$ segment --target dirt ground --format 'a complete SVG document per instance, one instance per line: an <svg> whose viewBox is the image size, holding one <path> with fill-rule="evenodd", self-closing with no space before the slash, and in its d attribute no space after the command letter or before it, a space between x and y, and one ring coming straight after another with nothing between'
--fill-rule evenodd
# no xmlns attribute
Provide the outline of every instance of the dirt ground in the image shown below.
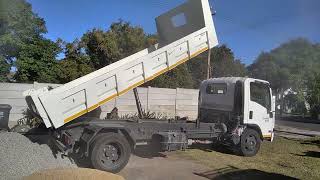
<svg viewBox="0 0 320 180"><path fill-rule="evenodd" d="M319 164L320 166L319 138L305 138L300 139L298 135L295 139L277 136L274 142L263 142L260 152L255 157L243 157L235 155L228 151L220 149L212 150L212 148L205 146L200 146L196 148L192 148L185 151L169 152L170 153L147 154L138 150L131 158L129 163L126 168L118 174L129 180L151 180L174 179L195 180L216 179L214 180L226 179L230 180L273 179L289 180L294 179L319 179Z"/></svg>
<svg viewBox="0 0 320 180"><path fill-rule="evenodd" d="M210 168L195 161L190 159L186 159L178 155L176 151L172 152L164 152L159 153L154 151L149 148L143 147L137 147L135 151L131 156L129 162L123 170L117 174L123 177L127 180L181 180L208 180L208 178L205 178L199 174L210 170ZM87 160L82 159L76 163L78 167L87 168L91 167Z"/></svg>
<svg viewBox="0 0 320 180"><path fill-rule="evenodd" d="M56 168L58 169L41 170L43 171L36 172L29 176L23 178L23 180L124 180L124 178L119 175L117 175L110 173L98 170L85 168Z"/></svg>
<svg viewBox="0 0 320 180"><path fill-rule="evenodd" d="M207 180L207 178L202 177L197 174L210 170L206 166L198 164L192 161L188 160L181 159L170 155L171 154L167 152L168 156L161 156L146 158L148 157L139 157L135 155L131 156L129 164L118 174L122 176L127 180L164 180L162 179L171 180L175 180L179 179L188 180Z"/></svg>
<svg viewBox="0 0 320 180"><path fill-rule="evenodd" d="M227 153L223 153L206 149L190 149L186 151L159 153L155 153L146 148L138 148L131 157L128 164L118 175L122 176L127 180L161 180L165 179L170 180L178 179L191 180L226 179L248 179L247 177L239 178L244 174L250 174L253 179L261 179L262 176L266 179L296 179L293 177L298 177L302 179L310 179L310 174L315 179L319 176L315 170L319 163L319 139L311 141L306 140L300 141L290 140L283 138L276 138L276 141L272 143L268 142L264 143L260 152L257 156L248 158L240 157ZM84 168L90 168L87 160L83 161L75 162L76 166ZM298 174L294 174L298 169ZM49 167L43 167L45 170Z"/></svg>

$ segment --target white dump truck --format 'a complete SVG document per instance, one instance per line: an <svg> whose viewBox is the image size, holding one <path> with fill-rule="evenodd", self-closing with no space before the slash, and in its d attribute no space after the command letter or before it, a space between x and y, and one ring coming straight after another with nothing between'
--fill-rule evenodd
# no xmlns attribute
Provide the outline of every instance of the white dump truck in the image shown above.
<svg viewBox="0 0 320 180"><path fill-rule="evenodd" d="M124 168L128 161L132 151L139 145L151 145L164 151L181 150L194 143L205 142L228 145L244 156L253 156L259 151L261 140L272 140L274 124L274 101L268 82L256 79L231 77L210 79L203 82L200 87L199 100L199 114L196 121L176 120L165 121L147 120L142 119L134 122L130 120L101 120L96 118L86 117L82 115L94 110L103 104L172 69L205 51L209 50L218 44L216 33L208 0L188 0L187 2L157 17L156 22L159 39L159 43L80 78L54 89L46 88L29 90L24 93L28 106L35 116L41 119L50 131L55 143L59 149L66 153L78 153L89 159L94 168L112 172L117 172Z"/></svg>

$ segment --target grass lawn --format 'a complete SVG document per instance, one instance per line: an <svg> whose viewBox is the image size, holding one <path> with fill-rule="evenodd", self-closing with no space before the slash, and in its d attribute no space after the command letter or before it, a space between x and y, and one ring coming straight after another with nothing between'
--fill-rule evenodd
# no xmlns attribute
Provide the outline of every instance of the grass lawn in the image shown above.
<svg viewBox="0 0 320 180"><path fill-rule="evenodd" d="M230 179L255 179L259 178L266 179L293 179L289 177L301 179L320 179L320 137L303 140L295 140L276 137L275 142L263 142L259 153L253 157L243 157L221 152L208 150L203 148L199 149L189 149L185 151L181 151L177 152L177 156L193 160L212 168L212 171L204 172L199 175L207 177L210 179Z"/></svg>

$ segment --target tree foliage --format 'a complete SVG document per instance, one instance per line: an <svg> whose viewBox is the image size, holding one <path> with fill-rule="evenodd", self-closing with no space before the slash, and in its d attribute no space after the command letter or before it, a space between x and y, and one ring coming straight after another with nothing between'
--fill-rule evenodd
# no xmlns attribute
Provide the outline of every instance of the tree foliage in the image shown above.
<svg viewBox="0 0 320 180"><path fill-rule="evenodd" d="M246 76L247 73L245 65L241 63L240 59L235 59L234 55L231 49L226 46L227 45L222 45L222 46L215 48L213 48L211 58L213 71L212 69L212 77L222 77L241 76Z"/></svg>
<svg viewBox="0 0 320 180"><path fill-rule="evenodd" d="M57 66L56 55L60 52L60 48L59 43L55 43L50 40L45 39L41 38L34 39L27 45L22 46L18 54L16 62L17 71L15 77L16 81L21 82L34 82L34 81L46 83L58 83L57 76Z"/></svg>
<svg viewBox="0 0 320 180"><path fill-rule="evenodd" d="M306 102L304 100L306 99L301 99L296 93L290 92L284 97L284 106L287 110L288 112L290 109L290 113L297 114L305 114L307 113Z"/></svg>
<svg viewBox="0 0 320 180"><path fill-rule="evenodd" d="M310 106L310 112L313 117L317 117L320 113L320 75L318 72L317 75L314 76L314 78L310 79L308 82L307 98L306 98Z"/></svg>
<svg viewBox="0 0 320 180"><path fill-rule="evenodd" d="M3 56L0 56L0 82L4 82L7 81L7 74L8 74L10 70L10 66L7 62Z"/></svg>
<svg viewBox="0 0 320 180"><path fill-rule="evenodd" d="M58 76L58 79L60 83L66 83L83 76L93 71L94 71L94 69L91 61L89 56L84 53L84 48L82 44L77 40L75 40L75 41L71 43L67 43L65 47L65 58L58 62L57 72Z"/></svg>
<svg viewBox="0 0 320 180"><path fill-rule="evenodd" d="M92 62L95 69L98 69L115 62L123 58L133 54L147 47L149 42L147 36L144 32L142 28L135 26L130 25L130 23L121 20L118 22L116 22L111 25L109 30L105 32L99 29L94 29L90 31L83 35L82 41L85 46L85 51L90 57Z"/></svg>
<svg viewBox="0 0 320 180"><path fill-rule="evenodd" d="M32 12L32 9L30 4L23 0L0 0L0 25L1 23L0 30L0 52L7 60L12 61L12 58L16 57L21 47L22 46L27 43L34 38L38 38L40 34L47 32L44 20L36 15L36 14Z"/></svg>
<svg viewBox="0 0 320 180"><path fill-rule="evenodd" d="M211 77L215 78L216 77L232 77L230 76L238 77L242 77L247 75L247 71L245 66L240 60L235 58L233 53L232 50L225 45L221 45L221 46L213 48L211 51L210 63L211 65L211 73L212 71ZM195 83L195 88L198 88L199 84L204 80L207 78L207 59L208 55L207 53L203 53L189 62L188 61L188 65L191 71L193 79L194 79Z"/></svg>
<svg viewBox="0 0 320 180"><path fill-rule="evenodd" d="M301 99L298 101L305 101L305 92L308 87L307 85L310 79L314 79L314 75L319 71L320 63L320 47L318 44L314 44L305 39L298 38L285 43L274 49L269 52L264 52L260 54L253 64L248 67L249 72L252 77L266 80L270 82L273 89L275 93L280 95L281 105L285 105L283 104L284 90L291 89L297 93L297 97Z"/></svg>
<svg viewBox="0 0 320 180"><path fill-rule="evenodd" d="M148 86L164 88L193 88L194 86L194 82L191 74L187 65L185 64L181 64L183 65L180 65L174 69L163 74L149 82L144 86Z"/></svg>
<svg viewBox="0 0 320 180"><path fill-rule="evenodd" d="M14 78L19 82L30 82L34 81L45 82L57 82L55 75L54 67L56 62L56 56L59 50L57 44L47 39L43 38L43 34L47 32L45 21L36 14L32 12L32 6L24 0L0 0L0 57L1 61L0 70L2 79L4 79L5 73L9 73L10 66L16 66L17 70Z"/></svg>
<svg viewBox="0 0 320 180"><path fill-rule="evenodd" d="M248 67L251 76L267 80L272 84L274 90L292 88L298 91L306 87L306 83L311 75L312 77L320 66L320 52L319 45L313 44L307 40L303 39L296 39L281 45L268 53L264 52L260 54L253 64Z"/></svg>
<svg viewBox="0 0 320 180"><path fill-rule="evenodd" d="M63 49L65 57L61 60L57 60L57 56L62 50L61 45L61 41L54 42L43 37L43 34L47 32L45 21L32 11L31 5L24 0L0 0L0 58L0 81L5 81L11 66L15 66L17 70L14 77L17 82L31 82L36 81L41 82L62 83L66 83L117 61L133 54L145 48L155 45L158 40L158 35L147 35L142 28L121 20L112 24L108 30L94 29L89 31L82 36L80 41L76 40L71 43L66 43ZM184 64L162 75L146 84L157 87L163 87L174 88L178 87L187 88L197 87L198 81L205 79L206 69L206 56L199 57L197 62L188 64ZM223 76L228 76L244 74L244 66L239 60L235 60L233 54L229 48L223 46L212 51L212 61L213 67L219 67L213 71L214 77Z"/></svg>
<svg viewBox="0 0 320 180"><path fill-rule="evenodd" d="M110 30L105 31L98 29L93 29L92 31L88 31L81 39L81 43L84 45L84 49L86 53L90 58L90 60L94 69L98 69L115 62L121 59L131 55L141 50L149 47L156 44L159 38L155 35L147 35L142 28L136 26L132 26L129 22L125 22L121 20L110 25ZM182 65L177 68L173 70L162 75L148 83L144 86L165 87L171 88L182 87L189 88L193 87L192 77L186 65Z"/></svg>

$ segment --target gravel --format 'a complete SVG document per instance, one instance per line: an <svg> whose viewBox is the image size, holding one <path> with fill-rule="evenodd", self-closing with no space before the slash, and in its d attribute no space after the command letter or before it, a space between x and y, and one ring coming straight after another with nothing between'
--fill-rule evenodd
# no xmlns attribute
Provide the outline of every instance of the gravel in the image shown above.
<svg viewBox="0 0 320 180"><path fill-rule="evenodd" d="M46 144L42 144L34 143L24 136L20 134L11 132L1 132L0 135L0 179L20 179L24 176L26 176L43 169L59 168L64 167L77 167L69 158L62 158L60 154L54 156L50 147Z"/></svg>

